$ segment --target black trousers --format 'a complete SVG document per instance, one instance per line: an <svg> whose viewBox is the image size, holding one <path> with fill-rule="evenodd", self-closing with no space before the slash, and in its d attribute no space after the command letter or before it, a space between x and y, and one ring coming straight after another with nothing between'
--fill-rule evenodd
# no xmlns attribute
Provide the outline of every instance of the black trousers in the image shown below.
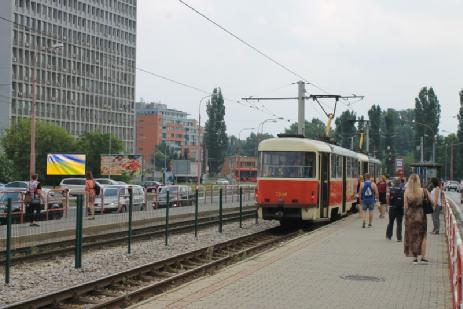
<svg viewBox="0 0 463 309"><path fill-rule="evenodd" d="M32 224L32 222L37 221L40 219L41 205L36 203L32 203L27 207L29 220Z"/></svg>
<svg viewBox="0 0 463 309"><path fill-rule="evenodd" d="M391 238L392 238L393 232L394 221L396 220L397 221L397 225L396 232L397 240L402 240L402 223L404 212L403 208L399 208L392 206L389 209L389 221L386 232L386 237Z"/></svg>

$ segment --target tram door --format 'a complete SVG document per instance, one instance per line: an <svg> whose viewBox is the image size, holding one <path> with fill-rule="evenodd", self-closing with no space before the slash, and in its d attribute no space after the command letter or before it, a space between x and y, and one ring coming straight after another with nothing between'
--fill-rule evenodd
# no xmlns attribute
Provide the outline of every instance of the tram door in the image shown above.
<svg viewBox="0 0 463 309"><path fill-rule="evenodd" d="M345 157L343 157L342 170L342 214L344 214L346 210L346 206L347 194L346 189L347 191L347 174L347 158Z"/></svg>
<svg viewBox="0 0 463 309"><path fill-rule="evenodd" d="M328 216L329 191L330 183L329 173L330 169L330 153L320 153L320 185L321 189L320 196L320 218L324 218Z"/></svg>

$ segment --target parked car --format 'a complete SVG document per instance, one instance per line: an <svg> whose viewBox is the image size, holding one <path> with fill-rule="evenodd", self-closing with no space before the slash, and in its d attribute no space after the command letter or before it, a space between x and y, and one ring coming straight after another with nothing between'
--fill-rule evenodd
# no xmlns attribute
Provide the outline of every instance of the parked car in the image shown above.
<svg viewBox="0 0 463 309"><path fill-rule="evenodd" d="M119 182L112 179L106 178L96 178L94 179L98 184L103 185L117 185L121 184ZM125 184L124 182L123 184Z"/></svg>
<svg viewBox="0 0 463 309"><path fill-rule="evenodd" d="M145 181L144 183L143 181L143 186L146 190L147 188L147 192L155 192L162 184L160 182L156 181Z"/></svg>
<svg viewBox="0 0 463 309"><path fill-rule="evenodd" d="M60 188L63 189L68 189L71 196L79 195L83 195L85 192L85 178L65 178L61 180L60 184Z"/></svg>
<svg viewBox="0 0 463 309"><path fill-rule="evenodd" d="M445 189L448 191L452 191L459 192L460 190L460 186L459 182L455 181L449 181L446 186Z"/></svg>
<svg viewBox="0 0 463 309"><path fill-rule="evenodd" d="M169 185L165 186L161 186L158 190L160 191L158 195L157 200L153 201L153 208L165 208L167 204L167 192L169 192L169 207L177 207L193 205L194 193L189 186L183 185Z"/></svg>
<svg viewBox="0 0 463 309"><path fill-rule="evenodd" d="M22 188L27 189L28 187L29 182L27 181L13 181L8 183L3 187L8 188Z"/></svg>
<svg viewBox="0 0 463 309"><path fill-rule="evenodd" d="M229 180L224 178L219 178L221 179L217 179L216 182L217 185L228 185L230 184Z"/></svg>
<svg viewBox="0 0 463 309"><path fill-rule="evenodd" d="M11 199L12 203L13 222L17 223L19 221L23 204L24 195L26 191L21 187L8 187L1 193L0 191L0 224L6 224L7 204L8 199ZM45 219L47 210L49 210L48 219L59 219L63 217L64 197L60 196L60 194L49 189L43 188L42 191L43 194L41 200L41 211L40 220Z"/></svg>
<svg viewBox="0 0 463 309"><path fill-rule="evenodd" d="M101 195L95 198L95 212L101 213L102 210L101 205L103 198L103 212L127 212L129 205L129 196L128 185L101 185ZM139 210L143 210L145 205L145 196L144 192L143 187L136 185L132 186L133 194L132 203L134 211Z"/></svg>

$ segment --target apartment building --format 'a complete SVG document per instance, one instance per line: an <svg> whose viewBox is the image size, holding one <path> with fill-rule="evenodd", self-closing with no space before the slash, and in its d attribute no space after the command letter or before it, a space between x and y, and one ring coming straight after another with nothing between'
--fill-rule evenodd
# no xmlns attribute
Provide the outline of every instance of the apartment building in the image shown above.
<svg viewBox="0 0 463 309"><path fill-rule="evenodd" d="M6 128L18 118L30 117L34 94L37 119L54 123L63 127L70 133L77 137L88 131L110 132L123 141L128 152L134 152L134 113L136 38L136 0L0 0L0 10L2 17L9 18L12 22L0 21L0 131Z"/></svg>
<svg viewBox="0 0 463 309"><path fill-rule="evenodd" d="M145 166L150 167L152 164L151 159L155 151L157 145L164 142L170 147L177 151L181 157L196 160L198 151L198 125L195 119L188 118L188 113L169 108L165 104L157 103L150 103L136 102L136 152L143 155L145 159ZM200 140L202 140L202 132L200 129Z"/></svg>

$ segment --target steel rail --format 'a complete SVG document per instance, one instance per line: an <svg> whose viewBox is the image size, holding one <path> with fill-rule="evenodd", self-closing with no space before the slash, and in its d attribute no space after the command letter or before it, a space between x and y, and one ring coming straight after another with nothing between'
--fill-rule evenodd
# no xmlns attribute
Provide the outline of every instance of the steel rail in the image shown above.
<svg viewBox="0 0 463 309"><path fill-rule="evenodd" d="M208 247L175 256L168 259L147 264L89 282L72 287L6 306L5 308L43 308L47 307L60 308L78 305L87 308L123 308L152 296L163 292L178 284L198 277L206 273L215 271L240 259L262 251L270 247L300 235L300 231L282 232L282 228L274 228L268 230L237 238Z"/></svg>
<svg viewBox="0 0 463 309"><path fill-rule="evenodd" d="M12 263L16 264L21 262L42 260L46 258L72 254L74 250L74 239L61 241L34 246L26 247L18 249L12 251ZM126 231L119 231L102 234L85 236L83 246L84 250L106 246L117 245L126 241L128 236ZM162 235L164 232L164 224L135 229L132 238L140 240ZM194 226L194 220L188 219L189 220L178 221L171 224L169 229L173 233L178 233L193 230ZM213 225L218 224L218 217L216 215L199 218L198 227L203 228ZM234 222L239 220L239 212L224 213L224 222ZM243 218L251 218L255 217L256 212L253 208L252 210L243 210ZM1 256L0 261L0 265L4 265L5 261L4 255L4 251L0 251Z"/></svg>

